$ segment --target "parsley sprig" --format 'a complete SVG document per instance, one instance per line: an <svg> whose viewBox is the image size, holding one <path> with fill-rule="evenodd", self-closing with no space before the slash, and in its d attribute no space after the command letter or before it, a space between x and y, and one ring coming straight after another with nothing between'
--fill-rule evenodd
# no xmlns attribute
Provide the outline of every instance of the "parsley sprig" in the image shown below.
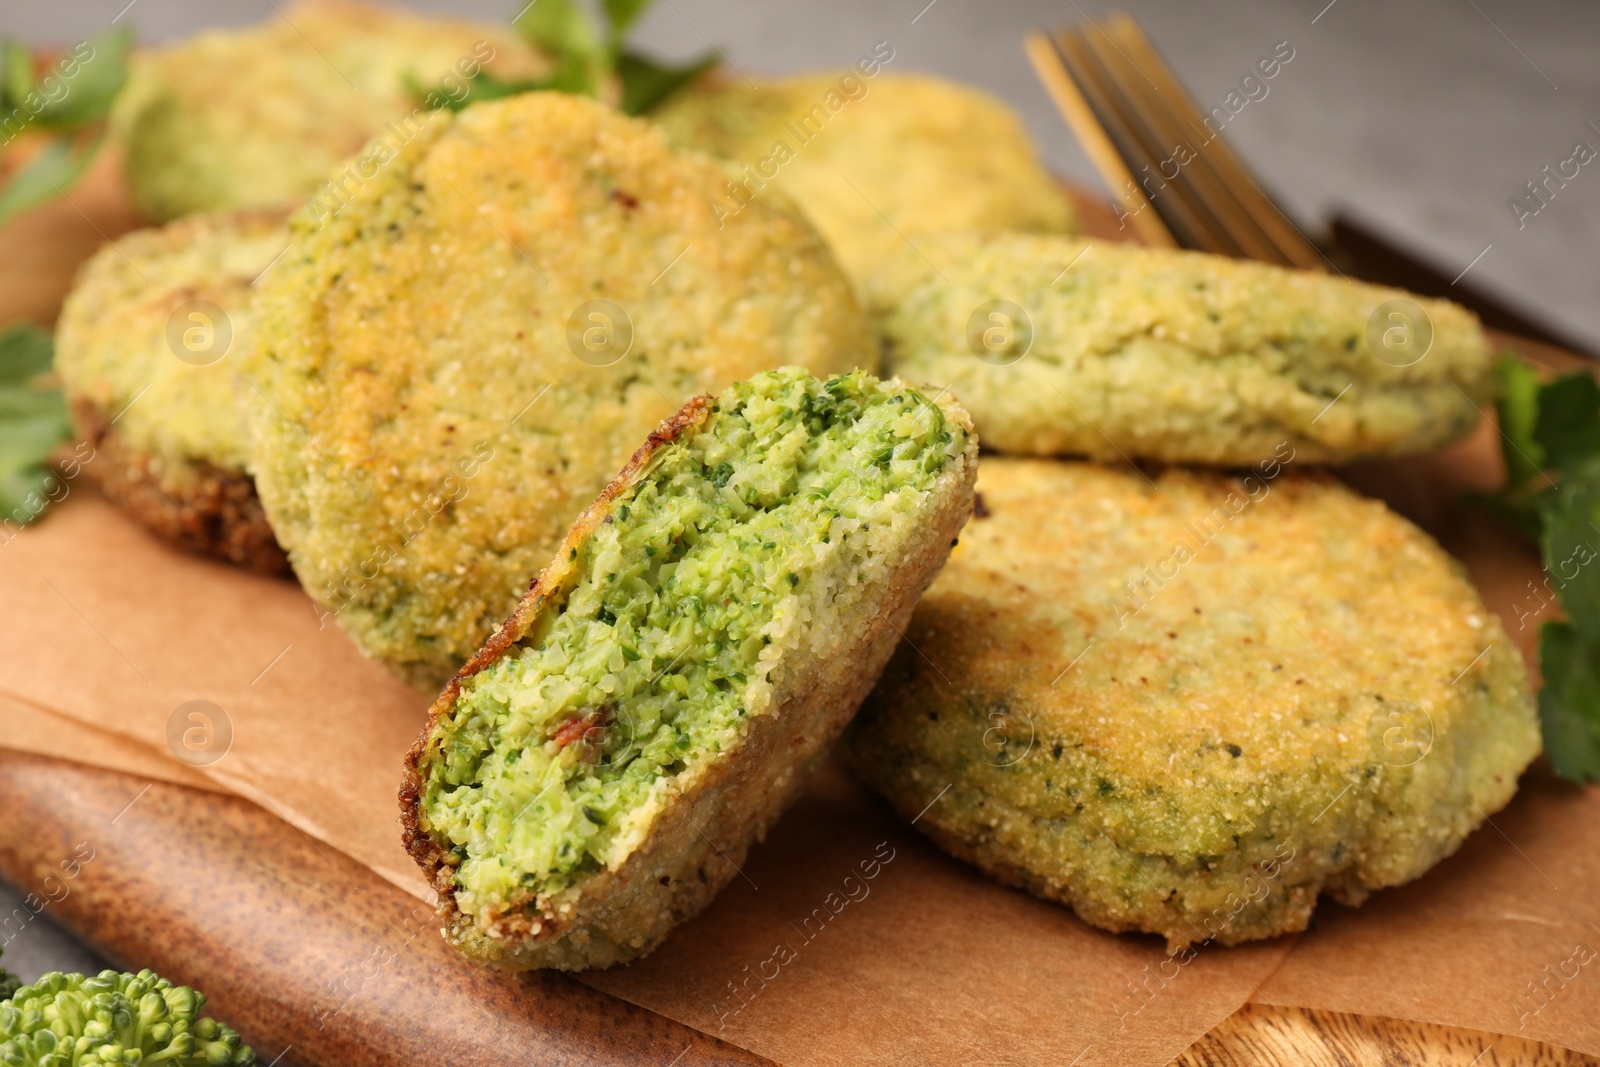
<svg viewBox="0 0 1600 1067"><path fill-rule="evenodd" d="M17 138L34 131L50 137L0 188L0 226L18 214L65 192L83 176L104 142L106 114L126 79L126 59L132 36L122 29L112 29L82 40L40 70L36 66L31 48L20 40L0 36L0 146L9 150Z"/></svg>
<svg viewBox="0 0 1600 1067"><path fill-rule="evenodd" d="M29 325L17 325L0 332L0 521L14 527L26 525L41 514L59 477L48 466L52 451L73 433L62 392L48 383L46 376L52 367L53 343L50 334Z"/></svg>
<svg viewBox="0 0 1600 1067"><path fill-rule="evenodd" d="M648 111L717 62L714 52L683 65L664 65L627 48L623 40L652 0L601 0L606 23L602 31L574 0L535 0L513 21L513 25L528 42L554 58L555 70L547 77L533 80L505 81L483 70L473 75L469 93L440 97L455 111L472 103L537 90L553 90L594 97L605 95L614 79L617 89L617 104L626 114L637 115Z"/></svg>
<svg viewBox="0 0 1600 1067"><path fill-rule="evenodd" d="M1600 781L1600 385L1590 373L1578 372L1545 382L1534 368L1507 354L1498 365L1503 388L1499 411L1509 483L1493 501L1499 510L1539 543L1548 585L1554 589L1567 618L1542 624L1540 636L1540 661L1545 680L1539 708L1546 753L1557 774L1572 781Z"/></svg>

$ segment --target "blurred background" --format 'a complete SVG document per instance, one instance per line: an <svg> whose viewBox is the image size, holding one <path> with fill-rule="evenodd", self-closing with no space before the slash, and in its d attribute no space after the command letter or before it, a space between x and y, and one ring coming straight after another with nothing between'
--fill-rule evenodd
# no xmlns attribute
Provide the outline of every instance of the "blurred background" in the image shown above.
<svg viewBox="0 0 1600 1067"><path fill-rule="evenodd" d="M1594 248L1600 233L1600 158L1552 191L1539 213L1518 219L1509 202L1584 146L1600 151L1600 5L1571 0L1409 0L1402 4L1372 0L1241 0L1202 4L1173 0L1127 0L1115 5L1069 0L819 0L806 1L659 0L631 38L641 49L682 61L716 46L737 69L751 75L846 65L884 40L896 50L891 70L925 70L987 87L1022 113L1049 165L1078 184L1104 191L1091 165L1051 106L1021 51L1024 30L1080 21L1116 7L1134 14L1203 110L1219 105L1258 61L1286 41L1294 53L1262 98L1250 102L1227 126L1224 138L1262 178L1269 193L1314 236L1339 214L1428 264L1439 276L1492 298L1574 347L1600 353L1600 304ZM77 0L73 4L8 5L0 30L40 44L70 44L118 17L147 42L276 17L277 0ZM93 970L96 960L48 924L48 912L3 946L7 966L29 980L48 969ZM413 6L507 20L520 5L499 0L416 0ZM0 916L22 905L19 898L0 888Z"/></svg>
<svg viewBox="0 0 1600 1067"><path fill-rule="evenodd" d="M1020 50L1024 30L1075 22L1117 7L1133 13L1204 110L1220 104L1258 60L1286 41L1295 53L1263 98L1249 103L1228 125L1224 137L1262 177L1268 192L1313 235L1338 213L1426 262L1447 282L1471 266L1458 285L1472 285L1575 347L1600 354L1600 300L1595 299L1594 241L1600 234L1600 161L1584 167L1535 215L1519 219L1507 202L1572 155L1579 141L1600 152L1600 6L1578 0L1306 0L1233 0L1203 4L1173 0L1125 0L1117 5L1075 0L746 0L659 0L631 39L667 59L689 59L716 45L741 72L774 74L849 63L881 39L896 49L892 68L925 70L987 87L1022 112L1049 165L1090 188L1102 188L1091 165L1052 108ZM177 37L209 25L236 25L273 17L280 0L78 0L70 4L9 6L3 29L39 43L75 41L120 15L145 41ZM410 0L414 7L509 19L520 0Z"/></svg>

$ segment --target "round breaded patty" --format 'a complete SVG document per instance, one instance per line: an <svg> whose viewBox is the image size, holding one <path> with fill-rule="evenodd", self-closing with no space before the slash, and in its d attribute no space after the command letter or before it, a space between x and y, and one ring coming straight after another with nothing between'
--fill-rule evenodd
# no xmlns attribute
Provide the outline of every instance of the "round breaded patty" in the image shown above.
<svg viewBox="0 0 1600 1067"><path fill-rule="evenodd" d="M1043 169L1020 119L1003 103L981 90L928 76L881 72L871 78L849 69L753 82L742 79L700 85L675 95L653 116L675 141L732 161L732 185L716 190L721 209L736 216L743 201L758 200L768 187L784 190L803 206L853 278L864 279L878 262L920 234L948 229L981 228L1050 232L1072 230L1074 214L1061 186Z"/></svg>
<svg viewBox="0 0 1600 1067"><path fill-rule="evenodd" d="M501 77L527 77L543 71L547 65L508 27L337 0L315 0L288 5L263 24L239 29L209 30L169 45L134 54L128 82L115 103L111 123L125 154L125 171L135 202L148 217L164 220L192 212L298 203L323 185L336 163L357 150L387 122L426 122L435 109L425 99L426 92L445 82L464 90L466 74L485 65Z"/></svg>
<svg viewBox="0 0 1600 1067"><path fill-rule="evenodd" d="M1161 933L1174 949L1213 939L1226 944L1304 929L1321 891L1347 904L1422 875L1513 796L1519 774L1541 749L1524 661L1454 562L1424 532L1327 477L1290 473L1288 448L1248 476L1168 470L1150 481L1138 471L1045 460L985 458L978 479L979 505L946 569L919 606L906 638L846 739L847 759L860 776L941 846L1005 882L1069 905L1094 926Z"/></svg>
<svg viewBox="0 0 1600 1067"><path fill-rule="evenodd" d="M302 582L368 652L421 686L443 683L505 617L576 515L621 467L640 439L687 398L786 363L823 374L873 365L876 343L844 276L796 207L774 196L722 227L706 203L723 174L715 162L673 150L659 131L585 98L534 92L440 117L403 144L377 141L347 169L358 176L343 207L328 213L314 202L294 218L294 247L260 282L260 325L247 367L259 395L252 467L269 514Z"/></svg>
<svg viewBox="0 0 1600 1067"><path fill-rule="evenodd" d="M888 368L910 380L951 388L971 410L986 447L1012 453L1245 465L1267 458L1279 441L1289 441L1305 463L1425 453L1471 431L1494 390L1490 347L1476 317L1457 305L1333 276L1184 251L1159 250L1038 235L961 233L928 236L881 266L869 288L885 328Z"/></svg>
<svg viewBox="0 0 1600 1067"><path fill-rule="evenodd" d="M83 468L116 503L153 532L184 547L268 573L287 573L288 567L246 473L247 433L237 407L235 370L251 324L251 282L288 245L288 229L280 212L197 215L160 228L136 231L100 249L81 269L65 301L57 329L55 360L79 435L95 447L94 457Z"/></svg>

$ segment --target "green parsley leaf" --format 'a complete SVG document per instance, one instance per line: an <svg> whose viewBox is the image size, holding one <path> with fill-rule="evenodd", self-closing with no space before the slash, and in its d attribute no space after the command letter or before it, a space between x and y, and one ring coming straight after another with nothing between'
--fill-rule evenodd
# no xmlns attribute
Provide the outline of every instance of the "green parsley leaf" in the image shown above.
<svg viewBox="0 0 1600 1067"><path fill-rule="evenodd" d="M523 37L536 47L556 57L560 66L569 59L594 57L600 50L599 41L587 16L573 0L535 0L514 20L513 25Z"/></svg>
<svg viewBox="0 0 1600 1067"><path fill-rule="evenodd" d="M653 0L605 0L603 5L610 27L609 42L614 48L618 48L636 20L650 4Z"/></svg>
<svg viewBox="0 0 1600 1067"><path fill-rule="evenodd" d="M592 72L587 65L577 60L570 60L548 78L529 80L502 80L483 70L469 77L467 92L456 96L446 94L439 90L429 90L413 82L410 86L415 95L452 111L460 111L475 103L503 98L533 91L560 91L580 95L594 95L591 91Z"/></svg>
<svg viewBox="0 0 1600 1067"><path fill-rule="evenodd" d="M0 333L0 386L23 384L49 371L53 363L53 341L50 335L42 330L20 324Z"/></svg>
<svg viewBox="0 0 1600 1067"><path fill-rule="evenodd" d="M62 55L41 77L38 88L48 101L33 121L41 128L66 131L80 130L105 118L115 97L127 80L127 55L132 43L131 33L121 27L93 35Z"/></svg>
<svg viewBox="0 0 1600 1067"><path fill-rule="evenodd" d="M1538 478L1544 459L1544 451L1536 436L1539 413L1540 378L1535 368L1508 352L1501 355L1497 368L1501 384L1499 410L1502 445L1511 489L1519 488Z"/></svg>
<svg viewBox="0 0 1600 1067"><path fill-rule="evenodd" d="M536 0L513 19L513 25L526 40L553 59L555 71L546 78L526 80L503 80L484 70L471 76L466 94L431 90L409 77L406 84L417 98L458 111L478 101L498 99L530 91L551 90L595 97L614 80L620 91L620 107L626 114L639 115L656 106L716 63L715 52L683 65L662 64L624 48L624 38L653 0L601 0L607 24L602 33L574 0Z"/></svg>
<svg viewBox="0 0 1600 1067"><path fill-rule="evenodd" d="M22 212L64 193L84 175L103 142L103 121L127 77L126 61L132 34L120 28L97 33L64 52L35 77L33 56L27 45L13 39L0 39L0 112L7 116L7 136L35 129L59 134L42 148L0 188L0 226Z"/></svg>
<svg viewBox="0 0 1600 1067"><path fill-rule="evenodd" d="M34 75L33 54L25 42L12 38L0 38L0 107L9 113L18 107L24 106L28 94L32 88Z"/></svg>
<svg viewBox="0 0 1600 1067"><path fill-rule="evenodd" d="M66 135L54 139L18 170L0 191L0 226L20 213L63 194L78 181L96 156L105 138L102 133L81 144L75 136Z"/></svg>
<svg viewBox="0 0 1600 1067"><path fill-rule="evenodd" d="M1538 420L1535 436L1544 453L1544 466L1562 471L1600 454L1600 386L1591 375L1575 374L1552 381L1540 389L1538 400Z"/></svg>
<svg viewBox="0 0 1600 1067"><path fill-rule="evenodd" d="M605 76L604 64L598 54L586 53L573 53L561 58L554 75L544 83L534 83L536 88L545 89L592 97L596 96Z"/></svg>
<svg viewBox="0 0 1600 1067"><path fill-rule="evenodd" d="M1538 497L1543 528L1540 545L1547 573L1573 626L1590 641L1600 642L1600 451L1580 465L1575 465L1564 474L1560 484Z"/></svg>
<svg viewBox="0 0 1600 1067"><path fill-rule="evenodd" d="M1507 355L1498 367L1503 389L1498 409L1508 474L1507 489L1484 501L1538 541L1547 582L1556 592L1567 620L1543 624L1539 655L1546 684L1540 694L1540 716L1546 754L1558 774L1573 781L1600 781L1600 388L1591 374L1580 372L1543 382L1537 370Z"/></svg>
<svg viewBox="0 0 1600 1067"><path fill-rule="evenodd" d="M39 384L40 376L49 369L54 349L49 334L34 327L18 324L0 334L0 520L19 526L28 524L42 512L60 478L47 464L54 448L73 434L62 391Z"/></svg>
<svg viewBox="0 0 1600 1067"><path fill-rule="evenodd" d="M718 58L717 53L710 53L685 65L677 66L663 65L633 52L623 52L617 60L616 71L622 90L621 109L628 115L638 115L646 113L703 73L716 65Z"/></svg>
<svg viewBox="0 0 1600 1067"><path fill-rule="evenodd" d="M1553 768L1562 777L1572 781L1600 781L1600 704L1600 643L1583 635L1569 623L1547 622L1541 630L1540 659L1545 682L1538 703L1545 749Z"/></svg>
<svg viewBox="0 0 1600 1067"><path fill-rule="evenodd" d="M418 98L426 101L430 107L440 107L453 111L461 111L473 102L497 99L532 90L537 87L536 83L523 81L503 81L484 71L480 71L468 78L468 91L458 96L447 94L441 90L425 87L412 75L406 75L408 88Z"/></svg>

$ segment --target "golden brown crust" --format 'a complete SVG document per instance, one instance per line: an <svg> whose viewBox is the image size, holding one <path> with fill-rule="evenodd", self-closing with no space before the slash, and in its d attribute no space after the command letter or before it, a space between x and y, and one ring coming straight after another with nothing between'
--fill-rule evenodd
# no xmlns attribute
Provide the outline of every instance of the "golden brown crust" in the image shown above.
<svg viewBox="0 0 1600 1067"><path fill-rule="evenodd" d="M94 450L94 459L82 468L92 476L106 496L131 517L160 538L189 551L233 563L268 576L289 576L289 563L266 518L249 475L198 459L176 464L125 444L103 411L87 399L74 398L71 413L81 436Z"/></svg>
<svg viewBox="0 0 1600 1067"><path fill-rule="evenodd" d="M876 338L823 243L795 206L763 196L722 229L705 196L726 181L725 169L710 160L671 149L659 131L571 93L529 93L438 116L402 145L393 132L373 150L397 153L335 213L310 204L295 225L294 250L261 279L251 342L240 354L244 402L255 412L249 463L270 516L310 595L322 601L367 654L435 693L509 613L577 516L654 428L691 394L716 392L763 371L794 364L820 376L876 363ZM588 352L566 324L603 297L634 333L625 351ZM375 552L387 560L371 578L351 578ZM695 247L653 287L667 256Z"/></svg>
<svg viewBox="0 0 1600 1067"><path fill-rule="evenodd" d="M1305 929L1320 892L1354 905L1370 891L1411 881L1448 855L1515 792L1518 776L1539 750L1539 727L1524 664L1507 634L1451 559L1422 531L1324 474L1293 471L1288 454L1246 475L1178 469L1151 472L1045 460L986 457L979 481L987 517L973 522L939 581L919 605L906 640L847 737L842 752L859 777L943 849L1005 883L1066 904L1095 927L1162 933L1173 951L1204 940L1227 944Z"/></svg>

